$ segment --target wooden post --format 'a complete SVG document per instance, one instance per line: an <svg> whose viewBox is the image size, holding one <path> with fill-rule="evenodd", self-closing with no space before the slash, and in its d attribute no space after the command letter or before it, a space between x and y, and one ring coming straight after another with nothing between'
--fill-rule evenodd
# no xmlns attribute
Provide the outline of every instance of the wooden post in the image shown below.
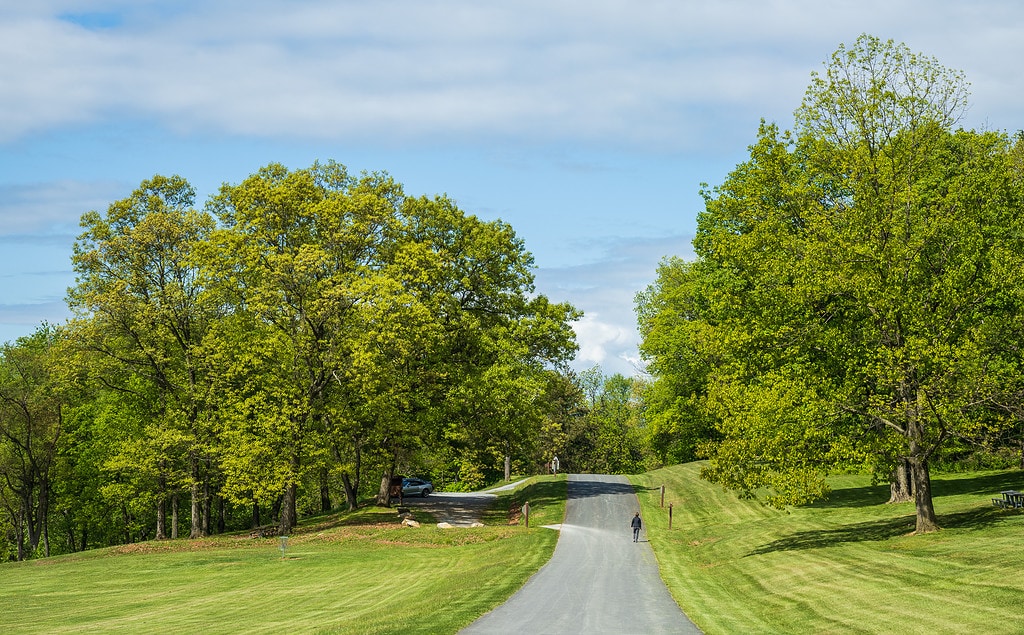
<svg viewBox="0 0 1024 635"><path fill-rule="evenodd" d="M668 529L671 530L672 528L673 506L671 502L668 507L668 516L669 520L668 525Z"/></svg>
<svg viewBox="0 0 1024 635"><path fill-rule="evenodd" d="M528 500L522 507L522 512L525 519L525 527L529 528L529 519L530 505Z"/></svg>
<svg viewBox="0 0 1024 635"><path fill-rule="evenodd" d="M661 496L661 507L664 508L665 487L664 483L660 488Z"/></svg>

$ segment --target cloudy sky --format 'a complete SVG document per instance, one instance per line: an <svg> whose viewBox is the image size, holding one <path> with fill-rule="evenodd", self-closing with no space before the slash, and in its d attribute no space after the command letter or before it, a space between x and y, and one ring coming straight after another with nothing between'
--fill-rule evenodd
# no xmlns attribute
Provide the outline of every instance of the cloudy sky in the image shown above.
<svg viewBox="0 0 1024 635"><path fill-rule="evenodd" d="M894 39L966 73L973 89L966 127L1013 131L1024 128L1024 6L1016 0L995 1L601 0L476 1L220 0L0 0L0 342L31 333L43 320L58 324L67 318L64 294L74 279L69 257L82 212L104 209L153 174L180 174L195 186L202 202L224 182L236 183L271 161L302 169L318 160L337 159L353 172L387 170L413 195L446 193L470 214L510 222L536 258L538 291L586 311L576 327L581 348L577 368L600 364L606 372L634 373L638 358L633 297L654 279L657 262L666 255L690 255L701 182L717 185L744 155L762 117L788 128L811 75L841 43L851 43L862 33Z"/></svg>

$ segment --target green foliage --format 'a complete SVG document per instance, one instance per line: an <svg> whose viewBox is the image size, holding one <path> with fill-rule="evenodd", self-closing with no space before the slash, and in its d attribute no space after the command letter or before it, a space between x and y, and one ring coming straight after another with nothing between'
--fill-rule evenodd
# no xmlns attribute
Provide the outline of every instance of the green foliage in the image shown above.
<svg viewBox="0 0 1024 635"><path fill-rule="evenodd" d="M562 470L567 472L624 474L642 472L652 459L648 454L648 431L645 419L642 397L645 386L641 380L616 374L606 377L597 366L581 373L577 379L578 388L574 398L580 400L572 416L566 420L564 429L565 441L559 456Z"/></svg>
<svg viewBox="0 0 1024 635"><path fill-rule="evenodd" d="M709 376L718 359L713 347L713 325L701 322L701 317L708 309L698 285L706 281L691 265L678 258L667 258L659 265L657 281L636 297L639 328L642 339L640 351L649 361L647 371L655 378L647 386L644 393L645 415L649 429L649 441L653 452L662 464L688 462L697 457L699 444L716 437L713 420L705 406Z"/></svg>
<svg viewBox="0 0 1024 635"><path fill-rule="evenodd" d="M1021 288L1011 270L1019 270L1024 247L1020 212L1024 199L1018 150L1004 134L950 130L965 106L966 89L961 75L895 44L863 35L852 47L840 47L822 77L815 74L798 114L795 135L763 123L748 160L737 166L720 187L705 192L706 210L699 216L694 263L665 261L656 284L638 298L643 347L656 377L650 408L665 447L689 436L707 439L701 450L711 459L704 475L748 495L764 491L769 502L780 505L800 503L826 494L825 472L861 464L885 476L904 461L913 472L920 532L936 528L928 485L928 463L951 437L980 438L1005 429L1009 420L995 411L1014 401L1004 387L1019 356Z"/></svg>
<svg viewBox="0 0 1024 635"><path fill-rule="evenodd" d="M238 184L225 184L201 212L194 209L194 190L183 178L155 176L105 211L85 213L72 260L78 277L68 299L78 317L39 383L55 396L69 395L55 410L67 419L66 432L56 449L48 505L59 511L62 551L175 535L178 520L188 522L191 537L262 522L271 511L282 534L289 532L300 515L328 512L342 496L354 508L372 487L393 474L461 473L470 482L492 479L506 462L527 473L539 470L541 451L556 441L542 401L549 384L576 349L570 322L580 316L574 308L533 293L532 258L509 225L465 214L447 197L407 197L399 184L386 174L349 175L344 166L330 162L295 171L272 163ZM18 505L11 503L8 517L19 518Z"/></svg>
<svg viewBox="0 0 1024 635"><path fill-rule="evenodd" d="M5 550L15 551L18 559L50 554L49 527L52 481L62 427L62 403L67 394L52 372L59 362L57 355L59 331L44 325L32 335L0 348L0 503L6 519Z"/></svg>

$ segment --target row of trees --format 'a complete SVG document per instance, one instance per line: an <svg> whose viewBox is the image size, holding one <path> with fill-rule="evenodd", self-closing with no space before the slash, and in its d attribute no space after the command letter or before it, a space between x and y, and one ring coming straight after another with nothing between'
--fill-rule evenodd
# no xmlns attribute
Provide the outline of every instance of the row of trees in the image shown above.
<svg viewBox="0 0 1024 635"><path fill-rule="evenodd" d="M580 313L532 292L532 259L508 225L467 216L446 198L409 198L388 175L349 176L343 166L329 163L294 172L272 164L238 185L225 185L201 210L195 209L193 188L181 178L156 176L102 213L87 212L72 258L78 278L68 297L77 319L59 328L46 325L0 350L0 561L142 540L198 536L274 523L277 533L288 533L299 516L370 500L387 505L387 483L394 474L416 472L450 489L473 489L516 473L536 473L557 454L564 471L624 473L642 471L656 460L649 448L643 410L644 381L591 369L577 375L564 366L576 349L570 324Z"/></svg>
<svg viewBox="0 0 1024 635"><path fill-rule="evenodd" d="M342 165L329 163L295 171L271 164L238 185L224 185L202 210L195 209L193 188L182 178L156 176L105 211L85 213L73 256L77 280L68 297L77 318L61 329L47 327L4 348L0 360L0 491L15 558L50 550L50 525L59 523L63 551L144 538L177 537L179 517L187 519L191 538L275 516L278 532L288 534L300 513L328 509L341 497L353 508L367 490L385 502L389 477L412 468L474 485L514 466L529 470L554 451L543 431L550 412L544 395L563 379L564 364L576 351L570 324L579 312L533 292L531 257L508 225L467 216L446 198L409 198L387 174L350 176Z"/></svg>
<svg viewBox="0 0 1024 635"><path fill-rule="evenodd" d="M700 215L693 263L669 258L660 267L657 282L637 298L643 345L656 381L650 392L649 421L662 457L708 456L706 477L748 495L767 490L767 501L780 505L802 503L827 494L824 475L830 470L865 466L892 483L893 500L915 500L918 533L938 528L929 481L929 465L952 446L1022 446L1024 292L1019 273L1024 265L1024 140L997 133L955 129L968 101L964 76L902 46L866 35L835 52L823 75L814 75L791 133L762 123L748 160L737 166L720 187L705 192L706 210Z"/></svg>

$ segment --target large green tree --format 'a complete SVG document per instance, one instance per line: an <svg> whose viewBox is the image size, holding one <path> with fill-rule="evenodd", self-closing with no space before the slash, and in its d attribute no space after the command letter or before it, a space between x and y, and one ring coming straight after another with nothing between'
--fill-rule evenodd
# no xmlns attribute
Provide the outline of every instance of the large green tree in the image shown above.
<svg viewBox="0 0 1024 635"><path fill-rule="evenodd" d="M14 530L18 561L34 555L40 547L44 556L50 556L50 538L49 534L53 467L57 459L58 446L63 428L63 390L54 370L59 361L55 353L59 332L45 325L34 333L0 349L0 500Z"/></svg>
<svg viewBox="0 0 1024 635"><path fill-rule="evenodd" d="M545 365L564 363L575 349L569 322L578 315L572 307L532 296L532 259L510 227L499 221L485 222L461 211L447 198L408 197L391 177L379 173L352 178L342 165L329 163L294 171L271 164L239 185L225 185L209 206L224 226L213 234L204 256L207 284L229 299L233 314L212 330L207 349L215 369L212 385L223 398L220 419L224 435L233 439L222 449L227 491L236 500L282 492L280 531L287 532L294 523L298 490L303 483L320 482L322 507L329 506L330 474L341 475L348 504L355 505L360 474L368 467L379 467L382 478L377 501L387 504L387 484L394 473L433 446L438 453L454 440L445 431L459 425L473 434L477 446L501 438L507 449L540 422L534 414L540 391L530 388Z"/></svg>
<svg viewBox="0 0 1024 635"><path fill-rule="evenodd" d="M235 442L223 446L229 481L262 475L253 488L281 493L279 532L286 535L296 523L297 490L310 471L319 471L323 453L327 403L331 387L351 379L346 370L357 362L350 344L358 335L359 312L374 303L375 282L393 250L397 206L402 198L400 187L388 177L372 176L354 180L340 164L328 163L294 171L273 163L237 185L224 185L208 206L224 226L212 235L205 258L208 284L222 290L236 309L239 328L218 329L208 345L226 362L218 370L228 406L221 415Z"/></svg>
<svg viewBox="0 0 1024 635"><path fill-rule="evenodd" d="M272 163L238 184L225 184L200 213L193 208L194 191L183 178L155 176L102 213L85 213L72 260L78 277L68 299L78 318L70 324L61 381L81 387L58 458L60 511L69 549L152 537L177 537L178 496L191 496L191 536L198 536L232 523L261 524L262 509L272 509L279 533L288 533L301 513L329 510L339 489L351 507L358 505L360 482L414 470L447 469L455 456L484 473L505 455L529 466L538 462L542 426L545 382L576 350L570 323L579 312L534 293L532 258L509 224L468 216L446 197L409 197L388 174L349 175L344 166L330 162L295 171ZM13 502L8 527L26 527Z"/></svg>
<svg viewBox="0 0 1024 635"><path fill-rule="evenodd" d="M678 382L705 381L703 402L721 438L711 444L708 477L749 494L766 486L777 504L800 502L827 493L822 474L831 466L860 462L883 472L906 470L916 503L918 533L938 528L929 485L929 463L950 438L976 428L979 381L1011 349L993 343L1015 337L1007 319L1018 309L1014 268L1022 252L1020 166L1013 162L1012 145L1004 135L952 130L966 102L962 76L895 43L862 36L852 47L839 47L822 77L815 76L799 111L794 135L764 124L750 154L706 200L694 246L699 259L686 271L686 291L673 302L673 328L679 328L687 362ZM673 349L653 340L644 344L657 355ZM657 368L676 364L655 356Z"/></svg>
<svg viewBox="0 0 1024 635"><path fill-rule="evenodd" d="M716 437L713 418L705 406L709 377L720 358L711 345L715 341L708 311L707 290L700 286L711 281L695 265L673 256L660 263L656 281L636 296L636 305L641 342L641 353L648 362L646 370L653 379L646 387L643 398L650 448L661 463L677 463L691 461L697 458L701 444Z"/></svg>
<svg viewBox="0 0 1024 635"><path fill-rule="evenodd" d="M110 205L105 215L92 211L82 216L83 231L75 245L72 261L77 275L75 286L69 290L68 301L81 319L74 329L83 347L96 355L92 368L96 383L122 392L147 408L149 451L138 454L152 461L159 485L157 537L165 537L165 509L172 490L171 482L177 461L187 462L191 510L191 537L199 537L209 528L202 523L212 466L208 421L209 403L204 403L205 385L200 348L210 325L218 315L223 305L206 291L200 280L196 252L215 227L212 216L194 209L194 189L181 177L156 176L140 185L130 196Z"/></svg>

